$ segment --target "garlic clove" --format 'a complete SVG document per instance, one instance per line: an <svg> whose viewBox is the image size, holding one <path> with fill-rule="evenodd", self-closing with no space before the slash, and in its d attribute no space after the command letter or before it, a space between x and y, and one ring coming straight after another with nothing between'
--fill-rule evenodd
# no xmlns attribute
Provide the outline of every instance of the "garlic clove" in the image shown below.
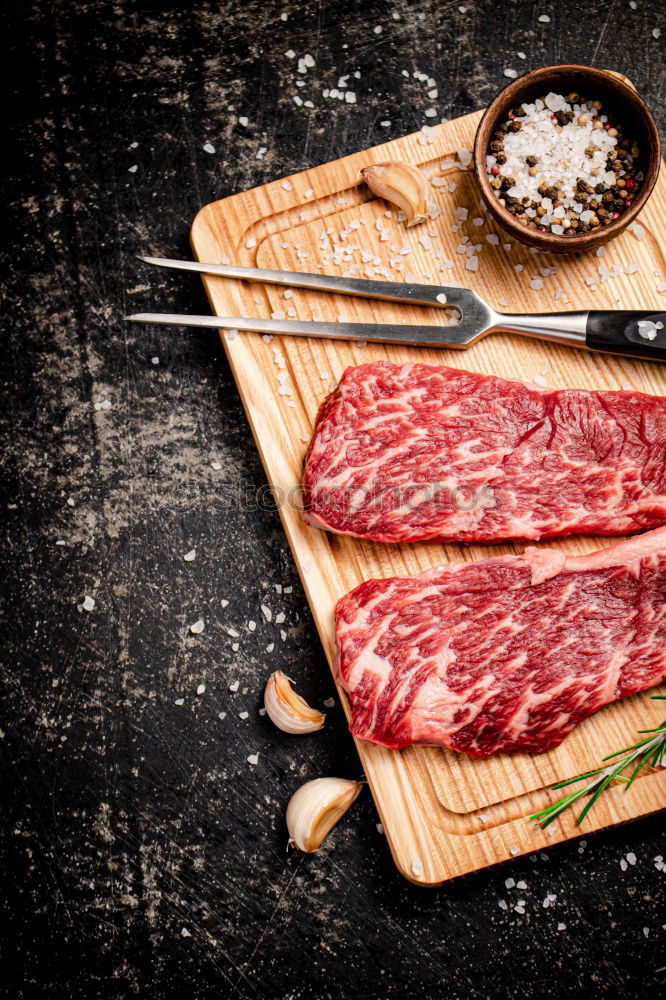
<svg viewBox="0 0 666 1000"><path fill-rule="evenodd" d="M326 715L309 706L305 700L293 690L289 679L283 672L278 670L271 675L267 683L264 695L264 706L269 717L278 728L285 732L292 734L303 734L317 731L323 727Z"/></svg>
<svg viewBox="0 0 666 1000"><path fill-rule="evenodd" d="M327 777L312 780L303 785L294 793L287 807L286 821L289 833L289 845L295 845L299 850L309 853L317 851L330 831L345 813L361 791L362 783L338 778Z"/></svg>
<svg viewBox="0 0 666 1000"><path fill-rule="evenodd" d="M366 183L373 193L394 204L405 213L407 227L413 226L430 218L435 206L432 200L428 181L423 173L417 168L407 162L388 162L371 165L362 169L359 177Z"/></svg>

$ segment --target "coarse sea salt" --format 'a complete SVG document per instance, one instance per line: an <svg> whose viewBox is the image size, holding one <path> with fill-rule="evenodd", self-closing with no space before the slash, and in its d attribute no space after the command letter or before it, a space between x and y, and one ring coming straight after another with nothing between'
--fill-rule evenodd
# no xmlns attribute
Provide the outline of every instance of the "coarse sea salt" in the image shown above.
<svg viewBox="0 0 666 1000"><path fill-rule="evenodd" d="M553 203L539 192L539 185L563 191L561 211L555 210L556 217L562 217L567 209L577 211L580 204L573 199L580 194L576 186L579 180L583 181L592 189L598 183L615 184L615 175L606 169L607 158L618 142L607 130L593 128L594 110L584 105L569 105L561 95L551 92L543 99L521 105L526 114L520 119L520 129L505 134L503 152L507 161L500 166L500 175L514 179L515 184L506 191L509 196L521 200L525 198L542 205L546 210L544 221L552 222ZM573 112L574 119L562 127L550 117L558 111ZM525 158L530 155L538 156L538 169L532 176ZM576 112L580 108L588 121L579 125L580 116ZM593 214L585 217L583 212L581 219L587 223ZM489 157L490 169L494 168L494 157ZM594 147L592 155L588 156L584 150ZM587 200L593 200L595 192L590 192Z"/></svg>

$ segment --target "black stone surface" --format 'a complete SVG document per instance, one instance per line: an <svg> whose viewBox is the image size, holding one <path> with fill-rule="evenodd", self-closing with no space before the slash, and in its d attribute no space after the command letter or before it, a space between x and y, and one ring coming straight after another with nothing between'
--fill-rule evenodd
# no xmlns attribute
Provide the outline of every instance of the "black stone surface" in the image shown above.
<svg viewBox="0 0 666 1000"><path fill-rule="evenodd" d="M148 270L134 259L140 251L188 257L188 226L199 208L213 199L418 129L429 106L447 118L481 107L505 81L502 70L573 60L621 70L632 78L665 125L664 9L659 0L607 3L390 1L273 3L6 0L1 14L9 80L3 111L8 136L2 151L9 271L2 317L3 528L2 811L3 996L67 998L440 998L643 997L658 987L654 968L666 962L664 879L652 859L665 851L662 814L428 891L415 889L396 873L366 793L318 856L287 855L283 807L301 780L325 774L357 776L360 768L339 707L331 710L325 731L309 739L283 736L258 714L266 675L282 666L316 705L334 690L277 516L234 501L244 490L250 498L265 481L222 350L213 334L127 326L123 314L144 308L207 311L198 281ZM356 105L324 99L320 92L355 71ZM315 58L302 89L288 50ZM286 616L283 626L263 621L261 603ZM416 69L435 79L440 96L430 99ZM193 636L187 627L201 616L206 630ZM93 611L78 610L86 594L96 601ZM508 878L526 882L526 889L505 888Z"/></svg>

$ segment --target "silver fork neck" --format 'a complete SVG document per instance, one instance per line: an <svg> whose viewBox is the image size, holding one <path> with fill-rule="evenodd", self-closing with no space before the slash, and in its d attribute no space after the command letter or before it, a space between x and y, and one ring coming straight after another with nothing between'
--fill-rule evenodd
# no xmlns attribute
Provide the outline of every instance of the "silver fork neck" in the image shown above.
<svg viewBox="0 0 666 1000"><path fill-rule="evenodd" d="M497 313L491 310L492 315L490 329L516 333L540 339L571 346L585 346L588 312L572 312L516 315Z"/></svg>

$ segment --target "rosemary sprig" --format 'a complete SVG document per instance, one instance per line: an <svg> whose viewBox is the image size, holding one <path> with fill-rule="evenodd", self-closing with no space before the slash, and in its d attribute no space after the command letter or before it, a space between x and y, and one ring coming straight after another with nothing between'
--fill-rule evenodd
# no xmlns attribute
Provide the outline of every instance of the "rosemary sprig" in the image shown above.
<svg viewBox="0 0 666 1000"><path fill-rule="evenodd" d="M666 757L666 719L661 725L653 729L638 731L646 737L629 747L608 755L603 761L615 761L608 765L560 782L552 786L555 790L589 779L594 779L581 788L568 794L543 810L534 814L530 818L544 830L568 808L586 795L590 798L575 821L579 825L595 803L606 789L616 780L625 782L625 792L631 785L641 770L648 765L655 767L663 765ZM635 765L629 776L622 774L631 765ZM666 695L653 696L654 700L666 700Z"/></svg>

